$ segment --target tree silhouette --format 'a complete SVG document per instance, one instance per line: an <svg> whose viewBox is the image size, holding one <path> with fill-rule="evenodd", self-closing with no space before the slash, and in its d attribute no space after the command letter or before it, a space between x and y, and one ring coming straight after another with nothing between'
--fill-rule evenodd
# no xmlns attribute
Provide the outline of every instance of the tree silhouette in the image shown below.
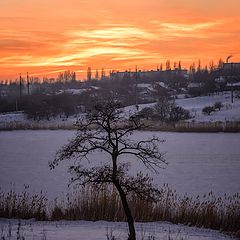
<svg viewBox="0 0 240 240"><path fill-rule="evenodd" d="M137 141L130 138L134 131L141 129L144 126L136 119L131 117L128 121L123 117L123 113L118 104L109 100L101 104L96 105L94 109L88 113L85 119L77 123L78 129L76 136L58 152L54 161L49 164L52 169L63 160L75 159L75 164L69 168L73 176L71 181L83 186L90 184L100 186L106 184L112 184L116 189L119 194L128 224L129 232L128 240L135 240L136 236L134 224L134 219L128 201L128 194L133 193L143 199L152 201L156 200L160 193L158 189L154 187L151 177L140 172L135 175L129 174L130 166L129 156L133 156L131 159L141 162L145 167L155 172L159 170L164 162L163 154L159 152L159 143L164 142L155 137L147 140L141 140ZM106 155L105 163L93 162L92 152L104 152ZM82 162L84 159L88 159L90 166L86 167Z"/></svg>

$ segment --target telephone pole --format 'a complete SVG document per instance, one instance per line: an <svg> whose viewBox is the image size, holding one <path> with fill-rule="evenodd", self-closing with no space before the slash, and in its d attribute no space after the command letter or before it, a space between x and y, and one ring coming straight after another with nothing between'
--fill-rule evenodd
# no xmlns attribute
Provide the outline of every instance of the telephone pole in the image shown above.
<svg viewBox="0 0 240 240"><path fill-rule="evenodd" d="M233 82L232 84L233 72L233 67L232 63L230 63L231 65L230 71L231 73L230 82L231 80L231 103L233 103L234 96L233 91L233 84L232 86ZM232 55L229 55L226 59L226 63L229 63L229 59L232 58Z"/></svg>
<svg viewBox="0 0 240 240"><path fill-rule="evenodd" d="M27 73L27 86L28 96L30 96L30 85L28 71Z"/></svg>
<svg viewBox="0 0 240 240"><path fill-rule="evenodd" d="M139 109L138 102L137 90L138 78L138 70L136 65L136 74L135 78L136 82L135 87L135 104L137 111Z"/></svg>
<svg viewBox="0 0 240 240"><path fill-rule="evenodd" d="M22 81L21 72L20 74L20 85L19 83L20 91L20 99L22 96Z"/></svg>

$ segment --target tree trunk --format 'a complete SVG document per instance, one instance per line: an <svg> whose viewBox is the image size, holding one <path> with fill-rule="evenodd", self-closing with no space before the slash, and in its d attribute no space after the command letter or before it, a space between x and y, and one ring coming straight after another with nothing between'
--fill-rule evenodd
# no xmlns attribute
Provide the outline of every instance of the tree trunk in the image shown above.
<svg viewBox="0 0 240 240"><path fill-rule="evenodd" d="M119 193L122 203L127 220L128 224L129 232L128 240L136 240L136 234L134 224L134 220L132 216L132 214L127 201L126 195L123 190L120 184L119 184L117 180L114 184Z"/></svg>

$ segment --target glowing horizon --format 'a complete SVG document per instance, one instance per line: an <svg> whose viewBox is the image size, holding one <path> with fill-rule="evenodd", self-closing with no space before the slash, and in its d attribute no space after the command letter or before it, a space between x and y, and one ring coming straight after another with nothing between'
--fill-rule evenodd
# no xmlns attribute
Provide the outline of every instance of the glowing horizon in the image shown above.
<svg viewBox="0 0 240 240"><path fill-rule="evenodd" d="M58 72L68 70L77 71L78 79L86 77L86 72L88 65L94 69L106 69L119 70L134 69L136 65L141 69L156 69L157 65L164 64L168 58L172 62L181 60L183 66L188 68L191 63L196 62L200 59L203 66L213 60L216 64L221 57L224 61L229 54L233 55L232 61L240 61L240 18L239 14L240 4L238 0L219 1L217 0L196 2L192 0L169 1L163 0L150 0L132 1L122 0L118 2L111 0L72 0L66 1L48 0L7 0L0 3L0 80L17 78L20 72L23 74L27 72L33 76L56 76Z"/></svg>

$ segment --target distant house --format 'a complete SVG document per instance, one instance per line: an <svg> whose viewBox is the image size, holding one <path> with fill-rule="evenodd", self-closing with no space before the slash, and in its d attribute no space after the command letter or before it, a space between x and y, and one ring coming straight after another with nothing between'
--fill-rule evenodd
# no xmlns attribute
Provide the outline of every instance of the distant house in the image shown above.
<svg viewBox="0 0 240 240"><path fill-rule="evenodd" d="M219 75L215 80L215 82L219 88L222 88L222 90L239 90L240 74L240 62L233 62L231 63L224 63L221 69L219 69Z"/></svg>
<svg viewBox="0 0 240 240"><path fill-rule="evenodd" d="M236 72L240 73L240 62L233 62L231 63L223 63L223 67L222 68L223 72L225 71L227 72L232 72L230 71L235 72Z"/></svg>
<svg viewBox="0 0 240 240"><path fill-rule="evenodd" d="M138 79L154 81L158 81L170 78L173 76L182 76L186 78L188 77L188 73L186 69L176 69L172 70L156 70L142 71L140 70L136 72L137 71L124 71L126 72L113 71L111 72L110 77L111 80Z"/></svg>
<svg viewBox="0 0 240 240"><path fill-rule="evenodd" d="M224 63L222 69L220 69L220 74L219 78L221 78L221 77L227 82L239 82L240 80L240 63Z"/></svg>

